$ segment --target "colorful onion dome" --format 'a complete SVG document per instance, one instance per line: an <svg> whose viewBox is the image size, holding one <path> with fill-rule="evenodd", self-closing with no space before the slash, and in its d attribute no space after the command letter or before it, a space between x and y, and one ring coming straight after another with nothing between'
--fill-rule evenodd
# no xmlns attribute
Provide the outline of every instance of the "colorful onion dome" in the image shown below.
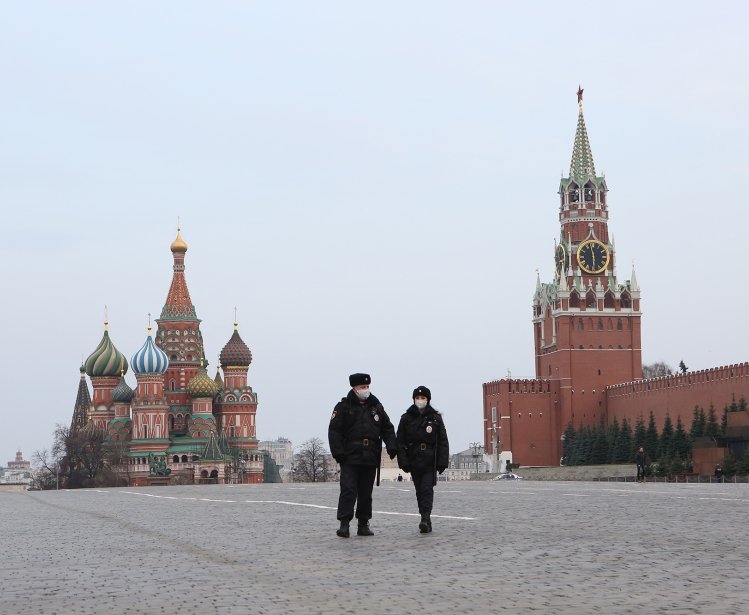
<svg viewBox="0 0 749 615"><path fill-rule="evenodd" d="M129 366L124 355L118 351L111 341L108 331L108 322L105 320L105 329L104 334L99 344L92 354L85 360L85 372L91 377L111 377L120 375L126 373Z"/></svg>
<svg viewBox="0 0 749 615"><path fill-rule="evenodd" d="M162 374L166 372L169 362L167 355L159 348L154 343L151 334L151 327L148 327L148 334L147 339L143 346L133 355L132 360L133 371L137 374Z"/></svg>
<svg viewBox="0 0 749 615"><path fill-rule="evenodd" d="M173 253L178 252L184 253L187 251L188 247L186 243L183 239L181 235L180 228L178 228L177 232L177 236L175 240L171 244L170 248Z"/></svg>
<svg viewBox="0 0 749 615"><path fill-rule="evenodd" d="M134 395L134 390L126 383L124 376L121 376L120 381L112 391L112 401L115 403L129 403Z"/></svg>
<svg viewBox="0 0 749 615"><path fill-rule="evenodd" d="M218 392L218 388L215 382L208 376L206 368L202 365L202 362L197 374L187 383L187 390L191 397L196 398L212 398Z"/></svg>
<svg viewBox="0 0 749 615"><path fill-rule="evenodd" d="M238 333L238 324L236 321L234 324L235 329L230 339L224 347L219 356L222 368L233 367L245 367L249 366L252 360L252 355L250 350Z"/></svg>
<svg viewBox="0 0 749 615"><path fill-rule="evenodd" d="M214 379L214 381L219 390L223 389L224 385L224 382L221 376L218 368L217 367L216 375Z"/></svg>

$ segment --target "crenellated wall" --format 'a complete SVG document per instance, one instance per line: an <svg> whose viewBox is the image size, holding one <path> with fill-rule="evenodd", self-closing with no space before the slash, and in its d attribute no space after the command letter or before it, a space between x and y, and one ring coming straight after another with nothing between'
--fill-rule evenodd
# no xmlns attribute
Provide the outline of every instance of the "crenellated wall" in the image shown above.
<svg viewBox="0 0 749 615"><path fill-rule="evenodd" d="M606 387L607 413L609 422L616 418L620 421L626 417L633 425L641 414L647 423L651 410L655 417L656 425L659 431L662 427L667 413L675 425L678 416L686 429L690 428L694 407L699 405L707 411L712 403L720 421L723 408L742 397L749 399L749 361L745 363L613 385Z"/></svg>
<svg viewBox="0 0 749 615"><path fill-rule="evenodd" d="M544 379L510 380L505 379L484 384L484 415L485 435L484 442L486 454L493 455L495 441L499 450L511 453L513 462L525 465L559 465L559 442L556 434L559 429L559 382Z"/></svg>

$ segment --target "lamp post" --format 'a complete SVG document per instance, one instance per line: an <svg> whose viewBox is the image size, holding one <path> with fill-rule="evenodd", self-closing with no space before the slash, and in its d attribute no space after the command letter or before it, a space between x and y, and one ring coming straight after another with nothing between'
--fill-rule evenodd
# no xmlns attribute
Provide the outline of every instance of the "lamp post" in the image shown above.
<svg viewBox="0 0 749 615"><path fill-rule="evenodd" d="M479 474L478 463L479 455L483 448L482 444L478 442L474 442L469 445L472 450L476 463L476 473Z"/></svg>
<svg viewBox="0 0 749 615"><path fill-rule="evenodd" d="M493 464L493 472L500 472L499 465L499 450L501 447L498 431L500 428L495 422L491 427L487 427L487 430L492 432L492 442Z"/></svg>

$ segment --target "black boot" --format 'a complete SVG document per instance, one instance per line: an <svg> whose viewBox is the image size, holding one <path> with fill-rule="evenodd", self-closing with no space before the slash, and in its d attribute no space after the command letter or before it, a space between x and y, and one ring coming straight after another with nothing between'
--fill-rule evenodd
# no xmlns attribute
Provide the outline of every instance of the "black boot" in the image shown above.
<svg viewBox="0 0 749 615"><path fill-rule="evenodd" d="M429 513L421 513L421 519L419 524L419 528L421 533L427 533L431 530L429 517Z"/></svg>
<svg viewBox="0 0 749 615"><path fill-rule="evenodd" d="M339 529L336 532L337 536L347 538L350 536L349 520L341 520Z"/></svg>
<svg viewBox="0 0 749 615"><path fill-rule="evenodd" d="M427 514L427 520L428 528L428 532L432 532L432 526L431 519L429 514Z"/></svg>
<svg viewBox="0 0 749 615"><path fill-rule="evenodd" d="M368 520L359 520L358 524L357 535L360 536L373 536L374 532L369 528L369 524Z"/></svg>

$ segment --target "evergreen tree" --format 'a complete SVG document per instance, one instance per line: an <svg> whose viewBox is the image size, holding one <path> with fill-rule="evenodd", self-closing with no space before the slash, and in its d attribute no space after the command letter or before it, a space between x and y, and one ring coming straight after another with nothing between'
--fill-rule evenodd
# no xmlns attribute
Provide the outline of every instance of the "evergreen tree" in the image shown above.
<svg viewBox="0 0 749 615"><path fill-rule="evenodd" d="M672 457L674 454L674 428L669 414L666 414L662 431L661 432L659 442L659 457Z"/></svg>
<svg viewBox="0 0 749 615"><path fill-rule="evenodd" d="M651 411L649 415L648 427L647 427L645 439L645 452L653 459L657 459L659 456L659 439L653 412Z"/></svg>
<svg viewBox="0 0 749 615"><path fill-rule="evenodd" d="M635 451L640 447L644 447L646 442L646 429L643 416L641 414L636 421L634 433L634 445L632 448L631 454L633 457Z"/></svg>
<svg viewBox="0 0 749 615"><path fill-rule="evenodd" d="M737 460L735 470L736 475L749 475L749 446L744 451L743 455Z"/></svg>
<svg viewBox="0 0 749 615"><path fill-rule="evenodd" d="M706 420L704 410L699 406L695 405L693 412L693 417L690 432L690 438L693 440L704 435Z"/></svg>
<svg viewBox="0 0 749 615"><path fill-rule="evenodd" d="M725 406L723 410L720 427L720 437L724 437L726 433L728 418L729 406Z"/></svg>
<svg viewBox="0 0 749 615"><path fill-rule="evenodd" d="M617 447L619 443L620 433L620 429L618 421L615 416L608 430L608 442L609 448L608 452L607 463L615 463Z"/></svg>
<svg viewBox="0 0 749 615"><path fill-rule="evenodd" d="M738 407L738 411L746 411L748 406L747 407L747 402L746 398L742 395L739 400Z"/></svg>
<svg viewBox="0 0 749 615"><path fill-rule="evenodd" d="M714 439L718 436L720 428L718 423L716 414L715 409L711 402L708 412L704 433L705 436L710 437Z"/></svg>
<svg viewBox="0 0 749 615"><path fill-rule="evenodd" d="M615 452L615 463L631 463L634 457L634 452L632 440L632 431L630 423L627 419L623 419Z"/></svg>
<svg viewBox="0 0 749 615"><path fill-rule="evenodd" d="M593 440L591 448L590 463L598 465L607 463L609 456L609 447L607 431L603 417L601 417L599 424L593 431Z"/></svg>
<svg viewBox="0 0 749 615"><path fill-rule="evenodd" d="M573 460L573 451L576 433L575 432L573 424L570 422L564 432L563 451L564 465L574 465Z"/></svg>
<svg viewBox="0 0 749 615"><path fill-rule="evenodd" d="M593 447L593 435L589 426L583 426L578 435L580 441L579 456L579 465L585 465L590 464L592 445Z"/></svg>
<svg viewBox="0 0 749 615"><path fill-rule="evenodd" d="M673 449L674 455L683 459L691 458L691 443L681 421L681 417L677 417L676 428L673 435Z"/></svg>

